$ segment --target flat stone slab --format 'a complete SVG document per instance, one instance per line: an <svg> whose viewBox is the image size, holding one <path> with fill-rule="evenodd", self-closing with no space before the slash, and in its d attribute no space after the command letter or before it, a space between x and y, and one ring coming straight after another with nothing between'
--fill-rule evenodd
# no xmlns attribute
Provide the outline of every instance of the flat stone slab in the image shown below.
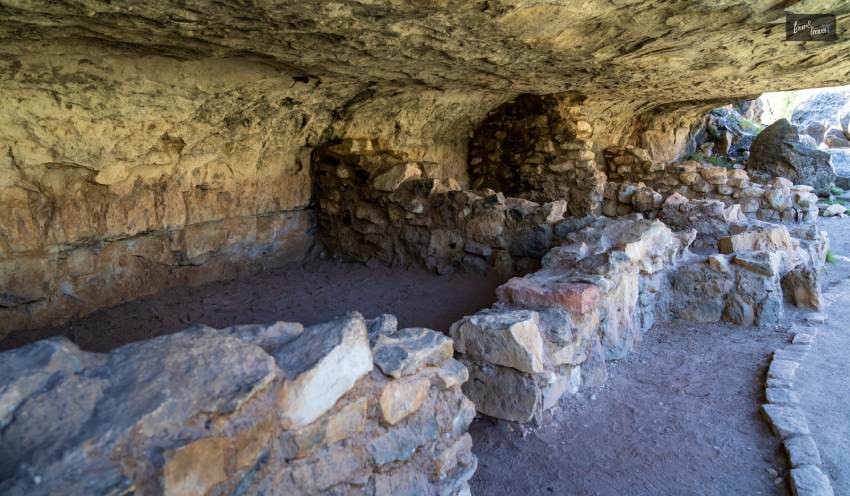
<svg viewBox="0 0 850 496"><path fill-rule="evenodd" d="M771 252L746 252L737 254L733 257L732 262L752 272L770 277L776 276L779 271L780 260L778 254Z"/></svg>
<svg viewBox="0 0 850 496"><path fill-rule="evenodd" d="M828 478L817 467L809 465L791 469L791 484L793 493L797 496L834 496L834 492Z"/></svg>
<svg viewBox="0 0 850 496"><path fill-rule="evenodd" d="M766 393L767 401L772 404L791 406L795 406L799 404L799 397L793 390L784 388L766 388L765 393Z"/></svg>
<svg viewBox="0 0 850 496"><path fill-rule="evenodd" d="M794 337L791 344L804 344L802 345L810 344L812 341L814 336L812 334L798 333Z"/></svg>
<svg viewBox="0 0 850 496"><path fill-rule="evenodd" d="M600 296L599 288L591 284L577 283L556 283L524 278L513 278L496 290L498 301L539 308L554 307L562 308L567 311L576 314L584 313L594 308L598 303Z"/></svg>
<svg viewBox="0 0 850 496"><path fill-rule="evenodd" d="M769 378L766 382L766 388L793 388L793 382L789 380L775 379Z"/></svg>
<svg viewBox="0 0 850 496"><path fill-rule="evenodd" d="M809 351L811 346L808 344L790 344L792 345L787 345L784 349L785 351L802 352L807 352Z"/></svg>
<svg viewBox="0 0 850 496"><path fill-rule="evenodd" d="M809 435L810 431L804 413L799 408L795 407L767 404L769 405L762 405L762 412L776 436L783 440L796 436L805 435Z"/></svg>
<svg viewBox="0 0 850 496"><path fill-rule="evenodd" d="M528 373L538 373L543 371L543 342L538 327L539 317L537 312L525 310L516 310L512 311L484 312L473 316L466 317L452 326L450 332L457 352L467 355L477 361L509 367Z"/></svg>
<svg viewBox="0 0 850 496"><path fill-rule="evenodd" d="M792 351L784 350L780 349L775 351L773 355L773 360L786 360L798 362L802 362L806 358L807 354L806 352Z"/></svg>
<svg viewBox="0 0 850 496"><path fill-rule="evenodd" d="M799 366L799 362L788 360L774 359L771 362L768 372L768 379L779 379L788 381L792 381Z"/></svg>
<svg viewBox="0 0 850 496"><path fill-rule="evenodd" d="M406 328L389 335L379 335L372 352L374 361L384 374L397 378L415 373L426 365L438 365L453 355L453 344L451 339L442 334L432 330L423 328Z"/></svg>
<svg viewBox="0 0 850 496"><path fill-rule="evenodd" d="M821 323L825 323L827 318L827 314L817 312L819 313L812 313L805 315L804 320L811 322Z"/></svg>
<svg viewBox="0 0 850 496"><path fill-rule="evenodd" d="M298 429L311 423L332 408L338 399L351 389L356 381L373 369L372 356L369 349L365 322L359 312L352 312L326 323L318 324L307 328L293 340L272 354L285 379L280 395L283 429Z"/></svg>
<svg viewBox="0 0 850 496"><path fill-rule="evenodd" d="M806 465L821 466L821 461L820 456L815 441L809 436L799 436L783 441L791 468L798 468Z"/></svg>

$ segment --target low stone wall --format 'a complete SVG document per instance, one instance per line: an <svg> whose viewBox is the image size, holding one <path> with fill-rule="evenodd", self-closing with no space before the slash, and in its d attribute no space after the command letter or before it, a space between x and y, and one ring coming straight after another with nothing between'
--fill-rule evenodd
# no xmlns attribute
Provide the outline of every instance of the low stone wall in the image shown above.
<svg viewBox="0 0 850 496"><path fill-rule="evenodd" d="M467 482L478 466L467 429L475 414L474 406L459 390L468 377L467 370L453 358L452 340L436 332L418 328L395 330L395 318L388 314L368 323L356 312L305 329L300 324L279 322L271 325L238 326L220 330L199 325L175 334L127 345L102 354L84 352L65 338L52 338L0 354L0 493L11 495L165 494L170 495L325 495L469 495Z"/></svg>
<svg viewBox="0 0 850 496"><path fill-rule="evenodd" d="M698 257L695 262L679 267L672 281L671 290L674 295L669 307L670 316L697 322L714 322L722 320L745 326L752 325L765 326L778 323L782 315L784 300L802 309L821 310L823 306L819 275L824 263L828 244L825 234L818 232L814 226L802 227L789 233L785 226L751 221L745 222L738 221L730 224L728 232L732 235L719 239L719 253Z"/></svg>
<svg viewBox="0 0 850 496"><path fill-rule="evenodd" d="M639 214L617 219L602 218L584 229L568 235L564 245L553 249L543 258L543 269L523 278L514 278L497 290L499 301L493 308L455 323L451 329L459 359L469 367L471 380L464 386L464 391L473 401L480 412L490 416L517 422L539 421L544 411L555 406L563 394L574 394L581 387L601 385L607 378L606 360L622 358L631 352L658 316L666 316L666 305L673 296L668 291L670 271L685 253L694 235L689 232L675 234L660 221L642 219Z"/></svg>
<svg viewBox="0 0 850 496"><path fill-rule="evenodd" d="M794 383L796 372L805 362L813 341L818 333L817 328L811 325L805 329L795 324L788 332L793 336L792 342L774 352L767 374L765 385L765 395L767 403L762 405L761 413L776 437L783 442L790 471L790 481L793 493L799 496L830 496L834 494L829 478L821 470L822 463L819 451L810 431L804 411L800 407L800 396L795 392Z"/></svg>
<svg viewBox="0 0 850 496"><path fill-rule="evenodd" d="M543 259L542 269L523 278L514 278L497 290L499 302L493 307L455 323L450 330L459 359L469 367L471 379L463 389L482 414L516 422L539 421L543 412L556 405L563 395L577 392L580 387L599 385L607 379L606 360L620 359L630 353L657 319L679 318L699 322L729 321L736 324L766 326L778 323L783 311L783 299L801 308L820 309L823 305L818 274L823 265L828 243L825 235L812 226L801 227L789 233L785 226L734 218L723 227L718 220L684 215L698 225L703 222L725 235L714 240L719 253L694 254L687 249L698 236L692 226L680 225L676 233L659 220L645 220L641 214L630 214L614 219L603 217L565 236L562 245L552 249ZM696 201L693 209L705 207Z"/></svg>
<svg viewBox="0 0 850 496"><path fill-rule="evenodd" d="M677 193L689 199L708 200L718 200L727 205L737 204L748 218L767 221L814 222L818 215L816 204L818 199L811 186L795 185L785 178L775 178L765 185L753 182L745 170L713 166L709 163L690 160L666 163L651 160L646 150L633 147L609 147L604 153L610 182L604 185L602 213L609 216L625 215L634 211L651 216L660 208L663 201L673 193Z"/></svg>

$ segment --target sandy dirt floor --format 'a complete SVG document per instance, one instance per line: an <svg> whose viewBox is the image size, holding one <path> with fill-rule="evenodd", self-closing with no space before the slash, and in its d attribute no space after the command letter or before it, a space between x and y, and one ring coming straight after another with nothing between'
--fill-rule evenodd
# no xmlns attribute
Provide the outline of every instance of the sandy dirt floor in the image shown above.
<svg viewBox="0 0 850 496"><path fill-rule="evenodd" d="M542 426L521 427L480 417L470 427L480 467L471 481L473 495L718 495L790 495L784 451L759 415L759 407L764 402L763 383L772 351L786 343L789 320L770 328L742 328L724 324L660 323L647 333L636 352L624 359L609 363L609 379L605 384L562 399L560 409L547 413ZM190 288L178 288L97 312L59 328L17 333L0 342L3 350L54 335L72 336L83 349L101 352L126 343L174 332L200 322L219 328L244 323L295 321L308 325L325 321L349 310L359 310L367 319L386 312L397 315L401 327L420 326L446 332L450 324L493 303L497 282L469 275L436 276L419 270L393 270L310 260L248 278ZM831 266L824 287L840 282L850 276L850 263ZM841 239L831 241L836 253L850 255L836 245L850 246L850 228ZM832 234L834 224L821 225Z"/></svg>
<svg viewBox="0 0 850 496"><path fill-rule="evenodd" d="M300 322L306 326L328 321L349 311L360 311L368 320L386 312L395 315L401 327L426 327L446 333L452 323L496 302L495 289L501 282L474 275L456 275L440 276L416 269L368 268L364 266L313 260L306 260L280 269L230 281L211 283L200 286L175 288L110 308L94 312L67 325L43 330L15 332L0 342L0 351L20 346L37 340L59 335L70 337L84 350L102 352L128 343L173 333L196 324L205 324L217 329L239 324L268 323L278 321Z"/></svg>
<svg viewBox="0 0 850 496"><path fill-rule="evenodd" d="M790 494L784 479L787 472L781 447L759 415L759 406L764 402L762 386L770 354L785 338L784 326L766 329L680 322L659 324L649 331L637 351L621 361L609 362L609 379L604 385L579 391L575 396L562 398L560 410L546 416L542 428L510 432L511 426L481 418L471 426L474 453L479 457L479 467L470 485L475 496L494 495L781 495ZM775 473L784 478L777 485Z"/></svg>

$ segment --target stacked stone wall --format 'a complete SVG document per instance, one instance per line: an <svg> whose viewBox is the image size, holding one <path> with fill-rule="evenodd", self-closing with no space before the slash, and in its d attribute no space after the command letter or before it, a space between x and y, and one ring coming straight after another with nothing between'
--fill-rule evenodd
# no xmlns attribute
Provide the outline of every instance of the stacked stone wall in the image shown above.
<svg viewBox="0 0 850 496"><path fill-rule="evenodd" d="M665 200L675 192L689 199L704 200L716 200L728 205L736 204L748 218L766 221L814 222L818 216L817 199L811 186L795 185L788 179L775 178L766 184L754 183L744 169L728 169L693 160L675 161L667 163L651 160L649 155L644 149L633 147L609 147L604 152L609 182L604 185L602 213L608 216L625 215L634 212L640 212L648 216L655 216Z"/></svg>
<svg viewBox="0 0 850 496"><path fill-rule="evenodd" d="M408 494L442 496L469 494L467 482L477 467L467 429L475 414L474 406L459 390L469 373L453 356L452 340L434 331L418 328L396 330L395 318L389 314L368 322L355 312L329 322L306 328L295 322L233 327L221 330L199 325L172 335L127 345L102 354L84 352L65 338L49 339L0 354L0 459L0 493L11 495L163 494L168 495L391 495Z"/></svg>
<svg viewBox="0 0 850 496"><path fill-rule="evenodd" d="M605 180L604 173L595 161L592 137L593 128L581 111L587 98L571 93L544 96L524 95L495 109L471 137L469 147L469 166L472 189L488 188L506 195L543 203L559 200L569 201L568 215L576 216L588 213L598 213L601 206L601 187Z"/></svg>
<svg viewBox="0 0 850 496"><path fill-rule="evenodd" d="M436 164L411 161L407 154L393 150L381 139L360 139L321 147L314 152L314 171L320 239L332 256L365 263L399 267L421 267L443 274L459 270L468 270L500 278L532 271L540 266L540 259L567 233L592 220L593 216L564 219L572 203L562 200L539 204L525 199L508 197L492 190L463 190L454 179L439 179Z"/></svg>

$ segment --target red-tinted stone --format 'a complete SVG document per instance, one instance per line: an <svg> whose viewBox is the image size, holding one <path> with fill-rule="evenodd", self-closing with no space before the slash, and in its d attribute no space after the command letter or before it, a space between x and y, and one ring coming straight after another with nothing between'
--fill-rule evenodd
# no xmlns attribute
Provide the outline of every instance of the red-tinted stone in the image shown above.
<svg viewBox="0 0 850 496"><path fill-rule="evenodd" d="M533 307L558 307L572 313L583 313L589 311L597 305L600 296L598 288L592 284L574 283L555 283L523 278L513 278L497 289L497 297L501 302L518 304Z"/></svg>

